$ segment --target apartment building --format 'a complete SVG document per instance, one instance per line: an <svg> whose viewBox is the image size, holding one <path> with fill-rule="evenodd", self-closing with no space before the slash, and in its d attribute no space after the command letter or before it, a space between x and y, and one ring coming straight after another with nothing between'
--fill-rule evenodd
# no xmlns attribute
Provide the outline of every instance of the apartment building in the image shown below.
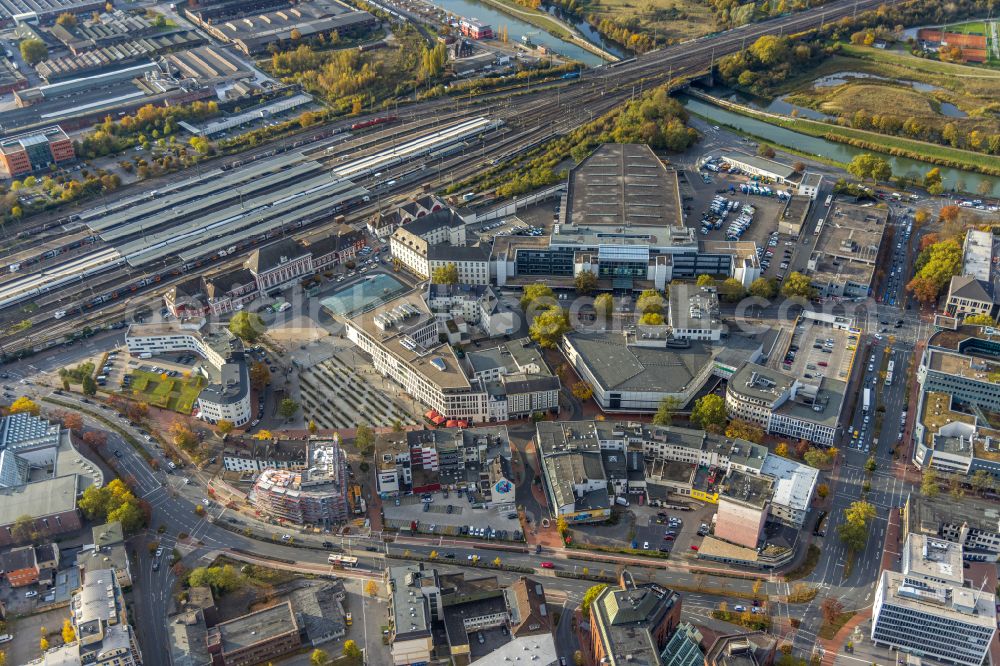
<svg viewBox="0 0 1000 666"><path fill-rule="evenodd" d="M995 305L993 286L990 281L978 279L970 275L959 275L951 278L947 294L946 309L949 315L957 317L961 319L971 315L983 315L992 316Z"/></svg>
<svg viewBox="0 0 1000 666"><path fill-rule="evenodd" d="M123 529L120 522L115 521L110 523L94 526L92 530L92 543L86 544L77 555L77 564L82 576L86 577L88 571L111 568L114 572L119 586L125 591L132 587L131 567L125 545Z"/></svg>
<svg viewBox="0 0 1000 666"><path fill-rule="evenodd" d="M746 363L735 373L727 384L725 402L728 416L760 425L766 432L800 439L831 447L836 442L846 386L845 382L825 377L809 381L754 363Z"/></svg>
<svg viewBox="0 0 1000 666"><path fill-rule="evenodd" d="M336 438L331 440L310 440L308 454L310 467L302 470L280 469L266 469L260 473L248 497L249 501L257 510L282 521L298 525L308 525L327 530L347 519L349 484L346 458Z"/></svg>
<svg viewBox="0 0 1000 666"><path fill-rule="evenodd" d="M769 477L749 474L733 470L727 475L720 491L718 500L719 506L714 534L718 538L745 548L756 549L760 544L765 524L768 518L771 499L773 492L773 482Z"/></svg>
<svg viewBox="0 0 1000 666"><path fill-rule="evenodd" d="M134 632L128 621L124 596L114 571L106 568L87 571L82 581L82 586L73 596L69 605L70 621L75 633L76 640L48 650L39 658L29 663L36 666L62 666L66 664L86 664L96 666L141 666L142 658Z"/></svg>
<svg viewBox="0 0 1000 666"><path fill-rule="evenodd" d="M490 395L505 395L506 413L497 415L497 420L528 417L536 413L558 413L561 383L558 377L552 373L542 356L540 348L528 338L522 338L491 349L471 351L465 355L470 376L480 380Z"/></svg>
<svg viewBox="0 0 1000 666"><path fill-rule="evenodd" d="M506 426L484 426L472 428L453 428L409 431L402 433L384 433L377 436L374 453L378 493L383 498L397 496L406 490L416 493L432 492L445 488L478 492L488 505L509 503L509 496L496 491L497 482L510 479L511 446Z"/></svg>
<svg viewBox="0 0 1000 666"><path fill-rule="evenodd" d="M205 327L203 320L190 323L132 324L127 331L125 341L130 353L134 356L152 355L175 352L194 352L203 357L210 367L201 366L201 370L206 376L208 383L202 390L197 401L199 417L213 424L225 419L240 427L251 420L249 369L244 356L242 342L223 327Z"/></svg>
<svg viewBox="0 0 1000 666"><path fill-rule="evenodd" d="M876 591L872 613L871 641L876 645L946 663L964 666L979 666L986 662L996 629L996 598L993 590L983 590L968 584L964 577L962 545L919 534L910 533L904 545L902 556L902 572L882 571Z"/></svg>
<svg viewBox="0 0 1000 666"><path fill-rule="evenodd" d="M4 576L12 588L16 588L41 583L49 587L53 586L55 573L59 563L59 546L53 542L48 544L32 545L15 548L0 554L0 565L4 572Z"/></svg>
<svg viewBox="0 0 1000 666"><path fill-rule="evenodd" d="M818 472L815 468L769 453L767 447L694 429L646 424L619 424L613 424L630 449L640 448L646 461L646 485L662 485L667 492L689 496L700 501L720 504L720 513L725 513L725 507L721 507L720 495L726 485L735 489L739 484L729 478L735 473L767 479L767 487L756 494L766 496L768 508L757 507L764 517L800 529L805 522L818 479ZM737 497L734 491L729 493L730 497Z"/></svg>
<svg viewBox="0 0 1000 666"><path fill-rule="evenodd" d="M228 471L240 473L259 473L266 469L295 470L305 469L309 463L309 440L272 440L242 439L223 450L222 459L224 468Z"/></svg>

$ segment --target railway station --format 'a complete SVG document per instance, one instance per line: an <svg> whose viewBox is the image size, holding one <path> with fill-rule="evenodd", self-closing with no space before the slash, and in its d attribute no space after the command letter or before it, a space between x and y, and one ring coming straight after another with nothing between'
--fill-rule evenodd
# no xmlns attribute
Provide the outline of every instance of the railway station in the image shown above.
<svg viewBox="0 0 1000 666"><path fill-rule="evenodd" d="M235 169L217 168L166 186L94 207L68 219L81 225L66 236L64 245L53 239L41 256L25 249L22 261L9 261L5 280L0 277L0 308L40 297L71 284L89 281L91 296L80 304L83 308L94 307L170 276L176 276L264 244L284 233L330 219L371 200L371 190L395 184L389 174L408 163L466 147L501 127L501 121L484 117L464 118L443 127L427 127L389 149L369 150L363 145L341 157L324 155L308 160L302 152L290 152L254 161ZM88 248L57 261L69 249ZM65 315L75 304L56 312L57 319ZM132 282L137 270L144 272L140 282ZM98 278L106 293L92 283Z"/></svg>

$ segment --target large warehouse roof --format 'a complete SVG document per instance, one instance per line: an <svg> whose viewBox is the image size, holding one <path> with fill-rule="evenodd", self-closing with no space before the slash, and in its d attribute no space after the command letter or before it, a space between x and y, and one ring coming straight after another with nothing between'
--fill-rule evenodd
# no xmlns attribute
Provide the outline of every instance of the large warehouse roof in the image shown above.
<svg viewBox="0 0 1000 666"><path fill-rule="evenodd" d="M601 146L570 172L566 205L560 222L582 227L681 226L682 221L677 173L667 169L648 146L633 144L606 144Z"/></svg>

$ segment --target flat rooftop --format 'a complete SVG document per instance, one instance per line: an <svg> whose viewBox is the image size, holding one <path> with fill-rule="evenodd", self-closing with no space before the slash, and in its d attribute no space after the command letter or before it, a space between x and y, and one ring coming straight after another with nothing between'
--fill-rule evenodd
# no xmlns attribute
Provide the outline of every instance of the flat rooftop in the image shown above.
<svg viewBox="0 0 1000 666"><path fill-rule="evenodd" d="M875 265L888 217L888 210L882 207L866 206L838 202L829 210L810 260L810 270L814 278L830 282L849 281L860 284L869 284L874 273Z"/></svg>
<svg viewBox="0 0 1000 666"><path fill-rule="evenodd" d="M0 525L12 524L20 517L24 515L43 517L72 511L76 508L77 496L90 483L91 479L72 474L9 488L0 488Z"/></svg>
<svg viewBox="0 0 1000 666"><path fill-rule="evenodd" d="M991 265L993 253L993 232L974 229L969 229L966 234L963 251L963 267L962 274L971 276L982 281L991 282Z"/></svg>
<svg viewBox="0 0 1000 666"><path fill-rule="evenodd" d="M761 476L747 474L733 469L725 478L720 491L720 497L758 508L763 508L771 498L773 483L771 479Z"/></svg>
<svg viewBox="0 0 1000 666"><path fill-rule="evenodd" d="M734 374L729 383L728 389L774 406L774 411L796 418L832 427L836 426L843 403L847 385L844 381L823 378L817 381L797 379L791 375L756 364L747 363Z"/></svg>
<svg viewBox="0 0 1000 666"><path fill-rule="evenodd" d="M925 497L917 492L913 492L908 495L905 507L907 523L906 529L910 532L932 535L938 535L944 527L958 528L967 523L970 528L979 530L987 533L1000 534L1000 505L993 501L979 498L969 493L957 499L944 492L932 498Z"/></svg>
<svg viewBox="0 0 1000 666"><path fill-rule="evenodd" d="M160 322L162 323L132 324L127 331L126 338L136 338L170 336L192 336L199 339L206 345L224 357L228 357L232 353L243 351L242 342L224 327L220 326L211 326L199 328L177 322Z"/></svg>
<svg viewBox="0 0 1000 666"><path fill-rule="evenodd" d="M561 222L579 226L627 227L637 226L681 226L682 220L677 172L667 169L648 146L635 144L603 144L570 172L565 208L561 214Z"/></svg>
<svg viewBox="0 0 1000 666"><path fill-rule="evenodd" d="M416 345L410 348L411 339L406 333L416 327L429 325L434 318L422 296L420 291L411 291L380 306L356 316L351 321L352 325L359 328L412 370L423 375L432 383L446 389L470 389L471 385L457 358L451 345L437 342L437 335L433 339L433 346L427 347ZM417 313L411 320L384 330L376 324L376 318L402 308L410 308Z"/></svg>
<svg viewBox="0 0 1000 666"><path fill-rule="evenodd" d="M962 545L956 543L922 534L913 534L908 537L904 546L905 565L908 573L914 574L960 585L964 582Z"/></svg>
<svg viewBox="0 0 1000 666"><path fill-rule="evenodd" d="M979 357L974 357L931 348L929 354L927 366L932 370L969 379L992 383L990 379L991 373L1000 372L1000 362L995 362Z"/></svg>
<svg viewBox="0 0 1000 666"><path fill-rule="evenodd" d="M421 589L421 578L425 576L434 579L434 570L424 571L421 563L402 566L392 566L388 568L388 576L392 592L391 601L393 608L392 616L395 620L395 631L397 640L412 634L419 635L429 635L431 623Z"/></svg>
<svg viewBox="0 0 1000 666"><path fill-rule="evenodd" d="M722 161L732 164L742 164L762 171L779 176L787 180L792 178L797 173L792 166L752 154L740 152L735 152L722 155Z"/></svg>
<svg viewBox="0 0 1000 666"><path fill-rule="evenodd" d="M935 583L925 588L909 584L912 578L902 573L886 570L881 573L885 603L919 612L930 614L937 618L979 627L996 629L995 594L977 594L977 590L962 587L953 584Z"/></svg>
<svg viewBox="0 0 1000 666"><path fill-rule="evenodd" d="M634 344L623 333L604 332L600 333L568 333L565 341L576 349L582 360L605 390L639 391L677 393L687 388L697 377L702 368L713 358L711 347L699 341L692 341L690 348L647 347Z"/></svg>
<svg viewBox="0 0 1000 666"><path fill-rule="evenodd" d="M775 478L772 498L772 502L777 505L784 506L800 511L808 510L818 480L819 470L810 466L783 457L768 453L765 458L760 470L762 474Z"/></svg>
<svg viewBox="0 0 1000 666"><path fill-rule="evenodd" d="M267 642L290 632L297 632L299 628L290 604L287 602L261 610L218 624L215 628L221 641L223 654L228 653L261 643Z"/></svg>
<svg viewBox="0 0 1000 666"><path fill-rule="evenodd" d="M782 369L794 376L799 377L804 381L815 383L822 377L845 381L849 378L860 335L860 330L831 326L825 322L802 316L798 321L789 343L789 348L793 345L798 347L794 360L788 365L783 364ZM779 349L783 356L789 349ZM806 377L808 373L812 378Z"/></svg>
<svg viewBox="0 0 1000 666"><path fill-rule="evenodd" d="M694 329L713 330L721 329L722 323L720 318L718 293L714 287L698 286L687 283L672 283L669 287L669 299L668 306L669 322L672 329L690 330Z"/></svg>

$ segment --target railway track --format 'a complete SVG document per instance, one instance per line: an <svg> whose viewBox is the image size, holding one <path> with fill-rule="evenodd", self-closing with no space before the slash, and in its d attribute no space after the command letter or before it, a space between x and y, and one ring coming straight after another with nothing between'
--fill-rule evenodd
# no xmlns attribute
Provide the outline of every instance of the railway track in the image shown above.
<svg viewBox="0 0 1000 666"><path fill-rule="evenodd" d="M784 17L654 52L612 66L584 72L579 79L556 82L528 91L492 93L475 98L436 100L415 105L402 112L417 128L442 120L491 112L493 116L509 121L505 131L484 138L500 138L493 144L482 143L477 150L480 161L463 154L439 159L436 165L422 158L404 166L408 175L418 171L420 178L382 187L381 197L386 202L418 186L438 187L448 181L460 180L483 168L484 162L537 142L546 135L556 136L602 114L644 88L687 79L706 71L714 60L737 50L765 34L799 32L881 4L898 4L906 0L854 0L835 3L810 12ZM0 336L0 343L7 354L35 344L40 339L54 339L98 322L119 320L135 302L154 297L189 275L183 273L159 275L132 297L65 320L53 320L53 311L82 292L79 288L71 295L39 303L39 311L29 315L33 325L29 332ZM296 137L296 143L250 151L236 159L221 160L205 167L246 163L279 150L285 152L305 145L304 155L312 155L330 145L310 146L343 131L346 121ZM391 127L363 134L356 142L337 142L324 165L353 149L367 155L386 149L386 139L394 141L400 129ZM199 272L230 267L242 263L245 254L199 265ZM373 202L351 209L351 219L360 221L376 211L377 204ZM321 234L328 227L327 223L287 234L297 238ZM4 328L24 315L3 313ZM84 288L92 294L105 286L91 283ZM42 223L43 228L52 229L51 221Z"/></svg>

